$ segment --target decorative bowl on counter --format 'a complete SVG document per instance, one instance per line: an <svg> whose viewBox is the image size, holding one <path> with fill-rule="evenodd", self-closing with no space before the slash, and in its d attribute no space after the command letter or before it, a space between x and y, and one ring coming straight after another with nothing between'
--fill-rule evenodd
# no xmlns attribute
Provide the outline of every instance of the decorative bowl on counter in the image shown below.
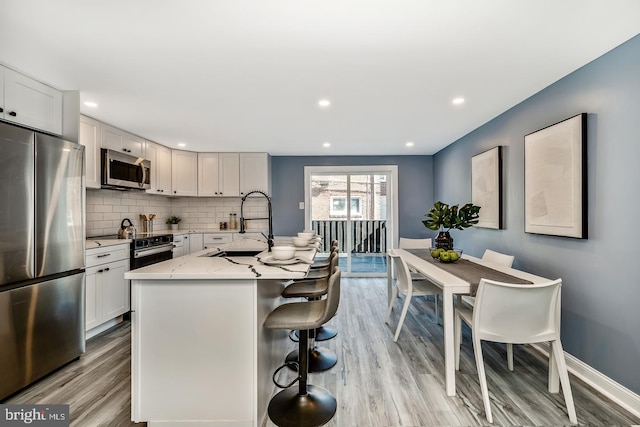
<svg viewBox="0 0 640 427"><path fill-rule="evenodd" d="M454 249L447 250L440 248L431 247L430 250L431 256L438 261L444 263L452 263L457 261L461 257L463 250L459 249L454 248Z"/></svg>
<svg viewBox="0 0 640 427"><path fill-rule="evenodd" d="M294 237L293 236L292 241L295 247L306 247L309 245L310 241L311 240L305 237Z"/></svg>
<svg viewBox="0 0 640 427"><path fill-rule="evenodd" d="M274 246L271 248L271 252L273 259L278 260L288 260L293 258L297 249L293 246Z"/></svg>
<svg viewBox="0 0 640 427"><path fill-rule="evenodd" d="M311 233L312 235L312 237L316 235L316 232L317 231L313 230L306 229L301 232L306 233Z"/></svg>

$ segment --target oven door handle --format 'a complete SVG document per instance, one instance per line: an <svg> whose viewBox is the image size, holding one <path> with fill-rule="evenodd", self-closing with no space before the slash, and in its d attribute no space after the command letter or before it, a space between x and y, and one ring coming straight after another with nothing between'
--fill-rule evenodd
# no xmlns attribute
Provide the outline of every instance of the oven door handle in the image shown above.
<svg viewBox="0 0 640 427"><path fill-rule="evenodd" d="M152 247L153 248L134 250L134 258L139 258L164 252L168 252L172 251L173 247L173 242L168 244Z"/></svg>

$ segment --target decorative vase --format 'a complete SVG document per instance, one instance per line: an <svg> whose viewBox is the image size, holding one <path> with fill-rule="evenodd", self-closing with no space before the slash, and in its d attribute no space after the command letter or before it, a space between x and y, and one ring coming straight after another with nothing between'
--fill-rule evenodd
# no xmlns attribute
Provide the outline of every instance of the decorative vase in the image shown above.
<svg viewBox="0 0 640 427"><path fill-rule="evenodd" d="M435 240L435 244L436 248L441 248L447 250L453 249L453 239L448 231L441 231L438 235Z"/></svg>
<svg viewBox="0 0 640 427"><path fill-rule="evenodd" d="M171 229L172 231L176 231L178 230L178 226L180 225L176 224L170 224Z"/></svg>

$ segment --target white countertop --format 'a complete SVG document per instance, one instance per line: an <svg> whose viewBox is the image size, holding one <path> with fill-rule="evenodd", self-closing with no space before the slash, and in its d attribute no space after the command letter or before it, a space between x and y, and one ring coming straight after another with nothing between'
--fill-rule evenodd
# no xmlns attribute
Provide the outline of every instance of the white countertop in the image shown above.
<svg viewBox="0 0 640 427"><path fill-rule="evenodd" d="M296 264L271 266L264 264L258 260L270 256L266 249L266 242L258 239L244 239L239 241L221 245L217 248L207 249L189 255L130 271L125 274L125 279L150 279L173 280L187 279L206 280L231 279L288 279L303 278L310 268L310 264L301 262ZM209 255L218 253L225 249L240 251L251 250L264 250L259 255L252 256L213 257ZM316 253L316 248L296 251L295 257L304 258L312 260ZM276 243L281 244L287 240L278 238Z"/></svg>
<svg viewBox="0 0 640 427"><path fill-rule="evenodd" d="M137 235L151 235L149 236L160 235L172 234L174 235L178 234L199 233L207 234L211 233L215 234L220 233L239 233L241 229L184 229L172 230L168 229L160 230L155 230L150 233L143 233L139 231ZM247 229L246 233L251 234L260 233L262 230L266 235L266 231L263 230L253 229Z"/></svg>

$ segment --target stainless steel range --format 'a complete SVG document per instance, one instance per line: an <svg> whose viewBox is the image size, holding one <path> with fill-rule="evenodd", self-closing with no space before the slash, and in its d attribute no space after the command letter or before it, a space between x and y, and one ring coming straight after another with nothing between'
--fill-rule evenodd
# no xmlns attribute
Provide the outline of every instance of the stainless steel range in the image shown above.
<svg viewBox="0 0 640 427"><path fill-rule="evenodd" d="M131 270L139 268L167 260L172 259L172 252L174 247L172 234L163 234L159 235L157 233L149 235L139 234L134 238L131 244L130 267Z"/></svg>

